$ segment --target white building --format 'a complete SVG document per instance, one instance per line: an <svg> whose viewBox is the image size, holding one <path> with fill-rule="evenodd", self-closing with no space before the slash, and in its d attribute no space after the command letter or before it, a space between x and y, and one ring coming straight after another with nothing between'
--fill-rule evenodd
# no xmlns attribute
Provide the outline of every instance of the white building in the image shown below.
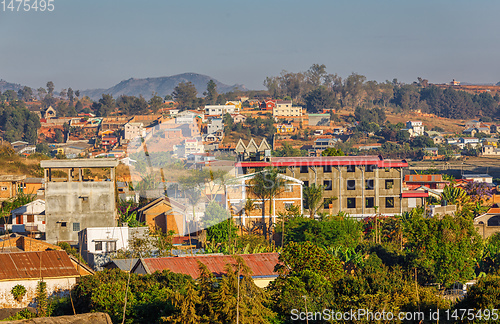
<svg viewBox="0 0 500 324"><path fill-rule="evenodd" d="M277 100L276 105L273 109L273 117L291 117L302 116L302 107L294 106L293 107L292 101L285 101Z"/></svg>
<svg viewBox="0 0 500 324"><path fill-rule="evenodd" d="M45 201L41 199L37 199L12 211L12 223L6 225L6 229L15 233L26 233L26 232L38 234L45 233L45 225L46 221L45 210Z"/></svg>
<svg viewBox="0 0 500 324"><path fill-rule="evenodd" d="M406 130L409 132L410 136L410 137L423 136L424 134L424 127L421 121L407 121L406 124Z"/></svg>
<svg viewBox="0 0 500 324"><path fill-rule="evenodd" d="M226 113L233 114L239 112L239 108L238 110L235 105L206 105L205 108L205 114L208 115L213 115L222 116L226 114Z"/></svg>
<svg viewBox="0 0 500 324"><path fill-rule="evenodd" d="M491 175L487 174L467 174L462 176L462 178L466 180L471 180L475 182L484 182L490 184L494 183L493 182L493 178Z"/></svg>
<svg viewBox="0 0 500 324"><path fill-rule="evenodd" d="M213 134L220 130L222 130L224 129L223 120L220 118L214 118L210 120L207 125L207 134Z"/></svg>
<svg viewBox="0 0 500 324"><path fill-rule="evenodd" d="M126 123L124 126L124 139L127 140L131 140L138 137L145 137L146 135L146 131L142 122L135 122L133 123Z"/></svg>
<svg viewBox="0 0 500 324"><path fill-rule="evenodd" d="M196 115L196 114L190 111L183 111L179 113L178 113L176 117L175 122L177 124L192 124Z"/></svg>
<svg viewBox="0 0 500 324"><path fill-rule="evenodd" d="M78 233L78 243L81 248L82 257L86 260L88 264L97 270L105 263L109 261L111 255L120 250L127 250L129 246L129 227L88 227Z"/></svg>

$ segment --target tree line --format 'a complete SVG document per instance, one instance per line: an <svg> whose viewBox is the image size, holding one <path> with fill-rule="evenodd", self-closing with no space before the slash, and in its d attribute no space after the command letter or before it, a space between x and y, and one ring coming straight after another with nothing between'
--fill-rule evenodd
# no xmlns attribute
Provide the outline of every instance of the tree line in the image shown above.
<svg viewBox="0 0 500 324"><path fill-rule="evenodd" d="M367 81L366 77L357 73L353 73L344 78L336 74L328 73L324 64L313 64L307 71L295 73L283 70L279 76L267 77L263 83L272 98L290 99L306 107L308 112L313 113L325 110L349 107L353 109L359 106L370 108L375 105L381 107L392 106L402 111L420 110L425 113L431 113L441 117L460 119L471 118L477 116L496 118L500 116L499 106L500 96L497 92L493 97L490 93L471 94L467 92L456 90L450 87L443 89L431 84L425 79L419 78L411 84L404 84L395 79L391 81L379 82L373 80Z"/></svg>

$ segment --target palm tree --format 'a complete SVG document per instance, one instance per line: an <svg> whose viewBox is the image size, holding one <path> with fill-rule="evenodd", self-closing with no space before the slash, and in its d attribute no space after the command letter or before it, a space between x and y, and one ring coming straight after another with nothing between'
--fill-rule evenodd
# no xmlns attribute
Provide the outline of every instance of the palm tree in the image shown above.
<svg viewBox="0 0 500 324"><path fill-rule="evenodd" d="M303 189L303 195L304 201L306 206L308 206L310 217L310 218L314 218L314 216L319 208L320 208L322 199L323 197L324 190L324 186L313 183L311 186L305 187Z"/></svg>
<svg viewBox="0 0 500 324"><path fill-rule="evenodd" d="M279 173L277 168L267 168L262 171L256 174L250 181L249 191L255 195L258 198L262 200L262 213L263 229L263 233L266 239L268 238L267 234L267 227L265 224L265 202L267 198L269 201L269 229L273 228L272 227L273 219L273 207L274 198L278 195L284 190L286 182L283 178ZM269 239L271 239L271 235L269 235Z"/></svg>

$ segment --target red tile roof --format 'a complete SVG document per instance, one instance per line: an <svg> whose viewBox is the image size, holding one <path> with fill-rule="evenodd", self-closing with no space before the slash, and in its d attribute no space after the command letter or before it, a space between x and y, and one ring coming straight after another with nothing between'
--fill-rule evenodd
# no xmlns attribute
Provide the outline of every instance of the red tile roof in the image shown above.
<svg viewBox="0 0 500 324"><path fill-rule="evenodd" d="M195 279L199 278L199 267L197 261L201 262L207 266L208 270L212 272L217 278L225 273L224 267L229 263L236 264L235 260L232 256L226 255L196 255L198 256L178 257L150 258L140 259L147 273L153 273L157 271L169 270L176 273L180 273L189 275ZM274 272L274 268L278 261L278 253L261 253L259 254L252 254L240 255L252 272L252 277L275 277L279 274Z"/></svg>
<svg viewBox="0 0 500 324"><path fill-rule="evenodd" d="M80 275L75 268L66 252L64 251L42 251L40 252L26 252L4 253L0 253L0 281L6 280L25 279L37 279L41 277L45 278L68 277L75 277Z"/></svg>

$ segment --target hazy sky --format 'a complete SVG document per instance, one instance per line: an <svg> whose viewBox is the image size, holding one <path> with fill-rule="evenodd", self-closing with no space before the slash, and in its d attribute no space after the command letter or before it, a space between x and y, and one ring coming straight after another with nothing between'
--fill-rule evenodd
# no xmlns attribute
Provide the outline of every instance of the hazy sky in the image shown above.
<svg viewBox="0 0 500 324"><path fill-rule="evenodd" d="M51 12L4 12L0 3L0 79L36 87L43 86L51 79L58 90L69 87L74 89L109 88L124 79L165 76L188 72L194 72L209 75L226 84L241 83L252 89L262 89L264 77L278 75L281 70L296 72L307 70L313 63L325 64L329 73L337 73L342 76L355 72L366 75L369 80L385 81L395 78L409 83L420 76L434 83L447 82L454 78L461 81L480 83L495 83L500 81L500 64L498 60L500 49L500 0L455 0L451 1L429 0L347 0L343 1L325 0L254 0L250 1L230 0L143 0L54 0L55 10Z"/></svg>

